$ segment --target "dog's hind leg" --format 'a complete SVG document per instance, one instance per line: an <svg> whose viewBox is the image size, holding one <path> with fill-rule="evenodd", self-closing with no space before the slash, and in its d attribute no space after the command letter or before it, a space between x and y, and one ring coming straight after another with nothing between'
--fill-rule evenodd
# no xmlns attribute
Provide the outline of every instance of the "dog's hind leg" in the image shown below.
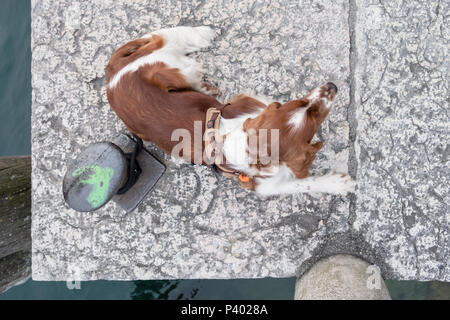
<svg viewBox="0 0 450 320"><path fill-rule="evenodd" d="M160 62L154 64L150 67L143 71L141 74L142 79L149 84L154 85L167 92L174 91L184 90L188 89L192 89L192 86L180 72L177 68L170 68L165 64Z"/></svg>
<svg viewBox="0 0 450 320"><path fill-rule="evenodd" d="M190 89L199 91L207 94L211 94L203 86L202 78L204 69L202 67L198 62L191 58L186 56L175 56L163 48L156 53L153 54L155 62L151 66L141 73L142 77L147 83L156 85L166 91L174 91Z"/></svg>
<svg viewBox="0 0 450 320"><path fill-rule="evenodd" d="M186 89L185 83L188 83L190 88L204 93L213 95L217 92L206 87L203 81L203 75L205 71L202 65L191 57L185 55L187 54L209 46L214 36L214 30L205 26L199 27L178 27L167 29L163 29L151 33L143 38L144 39L150 36L161 36L164 42L162 49L154 53L154 60L165 63L169 69L177 69L184 80L178 83L183 83L182 87L173 87L173 82L167 86L172 88L169 90ZM161 74L160 79L166 77ZM170 73L174 74L174 70Z"/></svg>

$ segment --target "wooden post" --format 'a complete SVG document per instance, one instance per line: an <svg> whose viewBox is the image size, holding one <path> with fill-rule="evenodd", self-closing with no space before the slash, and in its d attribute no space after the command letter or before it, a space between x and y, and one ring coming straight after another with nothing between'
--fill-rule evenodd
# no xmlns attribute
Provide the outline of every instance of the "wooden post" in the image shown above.
<svg viewBox="0 0 450 320"><path fill-rule="evenodd" d="M28 278L31 272L31 156L21 156L19 157L0 157L0 294L12 286Z"/></svg>

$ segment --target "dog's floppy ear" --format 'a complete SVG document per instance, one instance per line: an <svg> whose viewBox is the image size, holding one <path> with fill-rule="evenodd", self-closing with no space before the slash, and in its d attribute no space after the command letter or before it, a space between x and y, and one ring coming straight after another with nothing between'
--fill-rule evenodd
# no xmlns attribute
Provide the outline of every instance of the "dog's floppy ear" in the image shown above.
<svg viewBox="0 0 450 320"><path fill-rule="evenodd" d="M313 144L309 144L307 149L305 153L305 156L304 165L308 167L310 166L315 158L317 152L322 148L323 144L324 143L320 141Z"/></svg>
<svg viewBox="0 0 450 320"><path fill-rule="evenodd" d="M315 158L317 152L322 148L323 144L324 143L320 141L313 144L309 144L305 152L305 156L304 160L303 165L308 168L310 167L312 163Z"/></svg>
<svg viewBox="0 0 450 320"><path fill-rule="evenodd" d="M315 158L317 152L322 148L323 144L321 141L312 144L308 144L305 148L301 153L299 157L293 160L285 162L286 164L292 171L296 177L300 179L308 176L309 172L309 168Z"/></svg>

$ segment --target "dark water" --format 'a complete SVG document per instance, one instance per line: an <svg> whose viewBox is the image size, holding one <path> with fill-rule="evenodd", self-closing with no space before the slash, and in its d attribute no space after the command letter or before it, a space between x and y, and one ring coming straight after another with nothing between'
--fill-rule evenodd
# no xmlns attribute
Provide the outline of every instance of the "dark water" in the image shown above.
<svg viewBox="0 0 450 320"><path fill-rule="evenodd" d="M254 280L184 280L162 281L92 281L80 283L81 288L69 290L65 282L40 282L29 280L24 284L14 287L0 295L0 300L5 299L292 299L294 294L295 278L279 279L266 278ZM30 5L28 0L1 0L0 5L0 146L0 156L30 154L31 82L30 19ZM450 284L439 282L395 281L387 281L387 285L393 299L450 299Z"/></svg>
<svg viewBox="0 0 450 320"><path fill-rule="evenodd" d="M31 70L30 25L30 6L29 1L19 0L2 0L0 3L0 139L0 156L11 155L21 155L30 154L31 146L30 139L31 113L30 109L31 101Z"/></svg>

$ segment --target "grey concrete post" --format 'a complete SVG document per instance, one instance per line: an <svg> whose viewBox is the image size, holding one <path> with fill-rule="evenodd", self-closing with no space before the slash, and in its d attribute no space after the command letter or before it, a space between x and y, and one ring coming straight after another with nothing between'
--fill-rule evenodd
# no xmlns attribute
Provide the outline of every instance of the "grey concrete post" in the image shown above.
<svg viewBox="0 0 450 320"><path fill-rule="evenodd" d="M372 265L360 259L350 255L336 255L321 260L303 275L297 279L295 291L295 300L390 300L391 298L377 266Z"/></svg>

